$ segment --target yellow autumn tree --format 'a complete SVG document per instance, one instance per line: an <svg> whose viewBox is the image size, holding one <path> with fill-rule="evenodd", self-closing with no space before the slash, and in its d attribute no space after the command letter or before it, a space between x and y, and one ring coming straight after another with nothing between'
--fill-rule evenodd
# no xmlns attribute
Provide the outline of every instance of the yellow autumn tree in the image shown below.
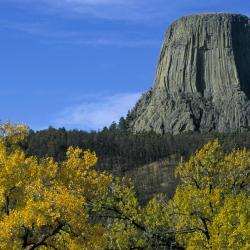
<svg viewBox="0 0 250 250"><path fill-rule="evenodd" d="M169 214L165 196L158 196L154 198L143 208L139 203L134 188L131 182L123 178L114 178L110 175L97 171L92 167L96 164L97 156L92 152L70 147L67 151L65 162L55 162L52 158L38 159L34 156L26 156L18 145L23 141L28 132L28 128L17 124L11 126L9 122L0 126L0 249L11 249L65 249L76 250L131 249L156 249L160 246L169 247L174 239L174 235L168 224Z"/></svg>
<svg viewBox="0 0 250 250"><path fill-rule="evenodd" d="M125 179L115 179L110 175L97 171L93 168L97 160L95 153L77 148L70 147L67 152L65 162L55 162L52 158L38 159L33 156L26 156L18 145L25 137L28 131L27 126L0 124L0 249L23 249L27 250L36 249L83 249L104 250L149 249L227 249L250 249L250 200L249 196L250 188L250 152L246 150L234 150L230 153L225 153L217 140L206 145L186 162L181 162L175 171L181 180L173 199L169 203L164 195L156 195L143 208L138 201L132 183Z"/></svg>
<svg viewBox="0 0 250 250"><path fill-rule="evenodd" d="M27 128L19 125L10 126L10 123L0 125L0 229L0 249L93 249L104 249L107 244L107 239L106 235L107 231L104 226L98 223L93 223L90 218L88 201L94 201L107 191L112 181L112 176L95 171L93 167L96 163L97 159L94 153L87 151L83 151L78 148L74 149L70 147L67 152L67 158L64 162L56 163L50 158L39 160L35 157L27 157L17 144L22 141L27 133Z"/></svg>
<svg viewBox="0 0 250 250"><path fill-rule="evenodd" d="M106 235L108 239L108 245L107 249L113 250L115 249L119 250L138 249L148 250L155 249L171 249L175 250L184 248L179 246L175 239L175 232L170 223L171 217L169 206L167 202L167 198L163 195L155 195L145 206L141 206L138 200L132 183L124 178L114 181L110 187L109 191L99 200L98 207L96 210L99 215L99 217L108 218L107 231Z"/></svg>
<svg viewBox="0 0 250 250"><path fill-rule="evenodd" d="M169 202L172 209L172 220L174 220L174 224L177 240L182 245L187 249L193 250L206 249L222 250L223 249L240 249L245 250L250 249L250 199L249 195L250 189L250 152L245 149L241 150L234 150L229 153L225 153L222 147L217 140L207 144L186 162L181 162L177 168L176 173L180 177L181 182L176 191L174 198Z"/></svg>

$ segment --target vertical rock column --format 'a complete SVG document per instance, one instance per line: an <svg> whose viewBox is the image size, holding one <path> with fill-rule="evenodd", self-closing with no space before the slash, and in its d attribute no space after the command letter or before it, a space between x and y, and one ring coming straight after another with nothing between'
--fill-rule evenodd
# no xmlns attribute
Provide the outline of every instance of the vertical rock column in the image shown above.
<svg viewBox="0 0 250 250"><path fill-rule="evenodd" d="M131 114L130 126L133 131L148 131L152 130L158 133L171 133L175 134L190 131L198 131L202 132L217 131L225 132L238 130L243 131L249 129L250 115L249 101L250 93L250 20L245 16L237 14L200 14L183 17L172 24L169 28L161 52L157 70L155 83L150 91L141 98L136 105Z"/></svg>

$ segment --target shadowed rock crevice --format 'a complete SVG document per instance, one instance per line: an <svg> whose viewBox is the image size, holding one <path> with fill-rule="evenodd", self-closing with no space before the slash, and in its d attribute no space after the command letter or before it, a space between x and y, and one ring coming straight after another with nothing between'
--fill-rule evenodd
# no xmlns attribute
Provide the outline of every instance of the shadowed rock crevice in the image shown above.
<svg viewBox="0 0 250 250"><path fill-rule="evenodd" d="M250 56L249 58L250 52L250 20L245 19L244 25L237 23L239 22L234 22L232 26L232 45L234 53L236 67L237 69L239 80L241 84L241 90L245 93L249 100L250 98Z"/></svg>
<svg viewBox="0 0 250 250"><path fill-rule="evenodd" d="M197 92L202 94L203 97L205 90L206 86L205 85L205 77L204 79L205 69L204 61L205 59L204 52L203 50L199 50L197 54L197 66L196 83L196 88Z"/></svg>
<svg viewBox="0 0 250 250"><path fill-rule="evenodd" d="M176 134L191 131L198 131L203 132L218 131L222 132L233 131L244 131L249 129L250 117L250 20L245 16L237 14L200 14L183 17L176 21L169 27L161 52L156 75L155 83L150 91L142 96L134 108L131 113L130 127L135 132L152 130L158 133L171 133Z"/></svg>

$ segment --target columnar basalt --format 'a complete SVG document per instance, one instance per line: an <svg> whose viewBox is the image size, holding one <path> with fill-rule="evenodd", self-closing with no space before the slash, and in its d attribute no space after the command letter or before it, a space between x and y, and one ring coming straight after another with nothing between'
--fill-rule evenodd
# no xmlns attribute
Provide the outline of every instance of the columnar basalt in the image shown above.
<svg viewBox="0 0 250 250"><path fill-rule="evenodd" d="M132 130L136 132L141 131L154 131L158 133L171 133L175 134L190 131L198 131L202 132L217 131L223 132L232 131L242 131L249 130L250 125L250 19L245 16L236 14L198 14L184 17L183 17L172 24L167 31L166 38L161 51L154 85L138 102L130 114L130 125Z"/></svg>

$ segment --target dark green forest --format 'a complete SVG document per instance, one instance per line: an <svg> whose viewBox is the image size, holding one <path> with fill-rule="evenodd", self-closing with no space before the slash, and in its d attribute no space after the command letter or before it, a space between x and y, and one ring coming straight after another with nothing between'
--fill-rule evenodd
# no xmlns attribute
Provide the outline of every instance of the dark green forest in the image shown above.
<svg viewBox="0 0 250 250"><path fill-rule="evenodd" d="M182 156L186 159L199 148L209 141L219 137L219 140L226 150L230 150L234 148L250 148L250 132L242 133L230 133L226 134L216 133L212 133L202 134L197 132L174 135L169 134L159 135L153 132L133 133L128 130L126 124L125 119L121 118L119 124L113 123L109 128L105 127L102 131L93 131L89 132L78 130L67 130L63 128L56 129L51 127L45 130L35 132L31 130L26 140L22 146L28 155L35 155L39 158L46 156L50 156L59 161L64 160L66 149L70 146L78 147L95 151L98 157L98 167L102 169L109 170L118 166L125 171L130 168L146 164L166 158L171 155Z"/></svg>

